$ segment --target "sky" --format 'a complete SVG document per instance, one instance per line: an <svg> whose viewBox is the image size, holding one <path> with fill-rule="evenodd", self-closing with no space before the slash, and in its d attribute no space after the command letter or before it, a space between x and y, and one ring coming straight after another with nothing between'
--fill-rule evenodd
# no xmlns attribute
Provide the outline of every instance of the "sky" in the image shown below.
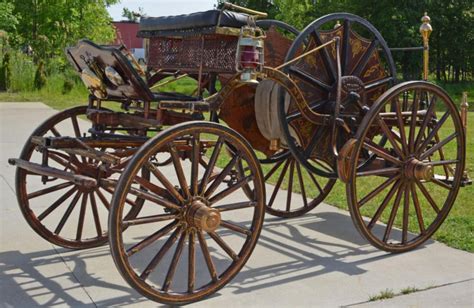
<svg viewBox="0 0 474 308"><path fill-rule="evenodd" d="M108 10L114 21L123 20L122 13L123 8L126 7L133 11L138 11L138 7L142 7L145 14L152 17L185 14L195 12L204 11L212 9L217 2L217 0L121 0L121 4L114 5L108 8Z"/></svg>

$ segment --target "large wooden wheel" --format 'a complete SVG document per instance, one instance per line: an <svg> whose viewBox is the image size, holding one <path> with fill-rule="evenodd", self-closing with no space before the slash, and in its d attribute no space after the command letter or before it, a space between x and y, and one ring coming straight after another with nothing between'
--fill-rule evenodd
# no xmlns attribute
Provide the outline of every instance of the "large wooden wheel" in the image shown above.
<svg viewBox="0 0 474 308"><path fill-rule="evenodd" d="M357 16L346 13L336 13L324 16L316 20L304 29L294 41L287 54L285 61L291 60L298 56L338 37L340 41L341 77L342 94L340 118L344 119L351 129L357 126L360 114L364 112L364 107L370 107L375 101L394 81L396 74L395 66L389 48L380 33L367 21ZM279 106L279 116L284 136L289 149L297 160L310 171L319 175L334 178L336 177L336 161L333 152L331 133L331 126L321 126L315 125L303 117L297 106L297 102L291 100L289 107L285 102L285 96L281 94L281 100ZM338 82L338 76L336 50L335 43L304 57L300 60L283 68L302 92L311 108L318 113L333 115L335 111L335 106ZM337 147L340 148L351 135L338 127Z"/></svg>
<svg viewBox="0 0 474 308"><path fill-rule="evenodd" d="M243 138L232 130L216 123L204 122L190 122L174 126L160 133L146 143L135 155L118 181L109 222L111 230L110 242L113 258L121 274L128 283L143 295L158 302L170 304L183 304L199 300L215 292L229 282L241 269L248 259L257 241L263 224L265 195L263 176L257 159L251 148ZM139 217L128 219L124 214L126 199L132 195L146 199ZM162 155L171 155L173 162L169 167L159 167L153 162ZM149 181L138 176L140 168L146 168L151 172Z"/></svg>
<svg viewBox="0 0 474 308"><path fill-rule="evenodd" d="M456 198L463 175L465 159L465 139L462 124L457 110L451 99L441 88L427 82L417 81L404 83L394 87L382 95L363 120L355 137L358 141L353 148L349 181L346 186L350 212L355 225L364 237L372 244L381 249L392 252L402 252L415 248L427 240L440 226L448 214ZM365 161L368 155L376 156L369 163L357 168L358 162ZM382 147L374 141L384 138L388 141Z"/></svg>
<svg viewBox="0 0 474 308"><path fill-rule="evenodd" d="M81 249L95 247L107 242L107 230L106 226L113 189L101 186L91 188L87 188L62 179L45 177L17 167L16 180L16 191L20 208L29 225L41 236L53 244L72 249ZM27 141L20 155L20 159L39 164L43 163L45 158L39 147L30 141L34 137L64 137L73 135L77 137L90 136L81 124L81 117L86 116L87 106L81 106L65 110L49 118L38 127ZM63 151L50 149L47 153L48 166L76 174L88 176L99 179L106 177L115 177L111 174L106 176L99 169L101 162L81 155ZM127 214L134 217L140 209L141 203L139 199L134 200L128 199ZM119 164L115 166L115 175L121 172L124 164ZM115 150L108 148L99 150L120 155ZM130 153L123 152L127 157Z"/></svg>

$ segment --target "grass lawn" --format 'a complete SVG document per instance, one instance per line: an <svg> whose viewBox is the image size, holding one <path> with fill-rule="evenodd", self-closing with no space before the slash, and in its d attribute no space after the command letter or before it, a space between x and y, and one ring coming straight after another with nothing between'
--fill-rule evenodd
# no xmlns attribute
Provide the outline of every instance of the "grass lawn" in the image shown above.
<svg viewBox="0 0 474 308"><path fill-rule="evenodd" d="M454 206L446 220L441 227L435 234L433 238L442 242L450 246L474 253L474 203L471 198L474 196L474 186L468 186L464 188L461 188ZM0 92L0 102L29 101L42 102L55 109L60 110L74 106L87 103L87 92L84 88L79 86L74 88L70 93L63 95L58 95L58 90L47 88L37 92L19 93L10 93ZM466 159L466 167L472 177L474 177L474 112L470 112L468 116L468 123ZM457 105L460 101L461 91L469 91L468 98L470 101L470 110L474 110L474 85L472 82L453 85L440 85L447 90L454 99ZM342 182L338 181L325 201L328 203L343 209L347 209L346 192L345 186ZM189 92L194 87L190 84L184 84L182 88L178 89L166 89L172 91L186 89L178 92L183 93ZM410 229L417 231L417 226L414 219L411 219ZM270 178L270 182L275 182L278 174L276 174ZM305 178L304 183L309 182L308 176L303 175ZM263 166L264 170L269 170L271 166Z"/></svg>

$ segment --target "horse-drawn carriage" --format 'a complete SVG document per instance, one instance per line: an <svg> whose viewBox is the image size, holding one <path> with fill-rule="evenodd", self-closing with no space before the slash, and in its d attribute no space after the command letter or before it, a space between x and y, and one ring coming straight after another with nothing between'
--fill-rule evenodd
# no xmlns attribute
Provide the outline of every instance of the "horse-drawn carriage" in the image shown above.
<svg viewBox="0 0 474 308"><path fill-rule="evenodd" d="M109 241L116 266L130 285L148 298L165 303L187 303L202 299L226 285L242 268L252 253L262 228L264 212L281 217L294 217L306 213L322 202L338 179L345 183L350 214L359 232L374 246L390 252L403 252L419 246L435 232L449 213L460 187L469 182L464 172L465 152L465 123L451 99L442 89L426 81L396 82L396 69L390 50L382 36L369 22L355 15L344 13L331 14L316 20L301 32L279 21L258 19L266 14L226 4L223 9L187 15L141 19L139 35L145 38L147 66L142 68L125 49L100 46L85 40L66 50L68 58L90 91L89 104L65 110L48 119L33 132L18 159L11 159L10 163L17 166L16 189L21 210L33 229L51 243L73 249L96 247ZM183 78L196 86L190 93L160 90ZM427 75L427 47L430 28L426 15L421 28L425 45L425 79ZM394 233L394 225L401 227Z"/></svg>

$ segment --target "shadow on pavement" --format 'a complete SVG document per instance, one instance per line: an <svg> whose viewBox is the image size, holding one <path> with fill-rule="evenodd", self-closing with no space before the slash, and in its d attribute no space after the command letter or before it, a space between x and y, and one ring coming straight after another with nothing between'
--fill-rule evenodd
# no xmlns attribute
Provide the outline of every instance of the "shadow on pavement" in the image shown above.
<svg viewBox="0 0 474 308"><path fill-rule="evenodd" d="M268 250L274 254L282 254L281 260L265 260L266 265L253 268L246 266L226 288L234 289L234 293L239 294L283 284L296 280L309 278L333 272L341 272L350 276L363 274L367 272L361 265L397 256L379 251L368 244L357 232L349 216L338 212L322 212L315 214L308 214L299 218L286 220L267 216L261 236L256 248ZM2 306L18 306L18 298L22 299L21 306L38 306L35 297L50 294L49 299L41 304L47 306L61 304L72 306L88 305L74 297L74 290L89 287L111 289L120 294L112 299L94 300L93 304L100 306L122 306L147 300L125 284L115 284L87 269L86 261L91 258L107 257L111 254L107 245L93 250L73 254L68 250L60 248L24 254L18 251L11 251L0 253L0 266L2 297ZM41 267L55 264L65 262L72 272L57 274L45 275ZM61 284L65 281L70 282L66 288ZM395 228L392 232L401 232ZM213 297L220 296L218 292Z"/></svg>

